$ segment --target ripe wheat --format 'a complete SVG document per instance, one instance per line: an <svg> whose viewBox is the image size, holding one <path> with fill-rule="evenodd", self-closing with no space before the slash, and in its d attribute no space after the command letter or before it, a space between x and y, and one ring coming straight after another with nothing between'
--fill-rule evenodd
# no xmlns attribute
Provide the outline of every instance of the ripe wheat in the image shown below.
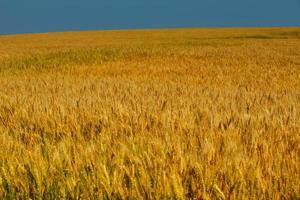
<svg viewBox="0 0 300 200"><path fill-rule="evenodd" d="M271 28L267 29L195 29L128 31L109 31L0 36L0 199L194 199L299 199L300 192L300 28Z"/></svg>

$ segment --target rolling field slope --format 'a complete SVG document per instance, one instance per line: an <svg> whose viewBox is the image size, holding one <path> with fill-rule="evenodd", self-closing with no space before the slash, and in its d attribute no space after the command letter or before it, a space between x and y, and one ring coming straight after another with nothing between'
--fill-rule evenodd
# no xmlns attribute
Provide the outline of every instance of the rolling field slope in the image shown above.
<svg viewBox="0 0 300 200"><path fill-rule="evenodd" d="M165 30L99 31L0 36L0 199L189 199L300 199L300 28L253 28L249 29L187 29Z"/></svg>

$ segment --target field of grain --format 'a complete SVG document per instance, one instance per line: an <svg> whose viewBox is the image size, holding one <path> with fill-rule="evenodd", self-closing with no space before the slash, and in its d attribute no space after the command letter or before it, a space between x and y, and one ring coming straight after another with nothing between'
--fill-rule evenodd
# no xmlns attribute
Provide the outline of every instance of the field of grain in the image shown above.
<svg viewBox="0 0 300 200"><path fill-rule="evenodd" d="M164 30L98 31L0 36L0 199L300 199L300 28L251 28L245 29L188 29Z"/></svg>

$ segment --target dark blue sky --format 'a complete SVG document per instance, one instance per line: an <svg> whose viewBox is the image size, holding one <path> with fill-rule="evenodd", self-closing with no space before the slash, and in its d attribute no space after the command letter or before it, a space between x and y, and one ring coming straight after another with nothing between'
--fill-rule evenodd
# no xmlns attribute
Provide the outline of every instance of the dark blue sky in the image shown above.
<svg viewBox="0 0 300 200"><path fill-rule="evenodd" d="M300 26L300 0L105 0L4 0L0 0L0 34L64 31L74 30L119 29L146 28L164 28L187 27L228 27L261 26Z"/></svg>

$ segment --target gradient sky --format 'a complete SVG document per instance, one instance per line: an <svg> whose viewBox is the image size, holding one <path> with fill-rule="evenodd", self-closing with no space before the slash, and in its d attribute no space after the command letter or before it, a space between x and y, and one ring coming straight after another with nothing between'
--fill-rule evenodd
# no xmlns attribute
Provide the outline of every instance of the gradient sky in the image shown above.
<svg viewBox="0 0 300 200"><path fill-rule="evenodd" d="M0 0L0 34L26 33L79 30L123 29L148 28L164 28L187 27L233 27L256 26L300 26L300 0L105 0L4 0Z"/></svg>

